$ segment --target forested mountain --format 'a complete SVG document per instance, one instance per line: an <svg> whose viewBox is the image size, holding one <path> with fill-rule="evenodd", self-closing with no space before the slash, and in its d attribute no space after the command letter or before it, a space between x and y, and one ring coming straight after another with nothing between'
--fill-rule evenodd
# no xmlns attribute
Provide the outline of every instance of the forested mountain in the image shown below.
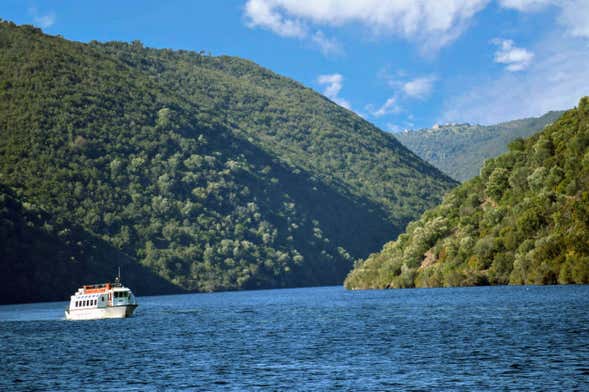
<svg viewBox="0 0 589 392"><path fill-rule="evenodd" d="M414 131L406 131L394 134L397 139L422 158L453 178L462 182L472 178L478 174L486 159L493 158L507 151L509 143L518 138L528 137L539 131L562 115L563 111L551 111L540 117L516 120L488 126L465 124L458 124L438 125L433 128Z"/></svg>
<svg viewBox="0 0 589 392"><path fill-rule="evenodd" d="M0 240L2 255L0 266L0 303L9 303L45 300L64 300L83 282L111 280L120 266L126 283L132 286L135 292L141 295L161 293L179 293L180 289L139 264L116 248L86 231L78 225L54 217L37 206L27 202L21 202L11 190L0 184Z"/></svg>
<svg viewBox="0 0 589 392"><path fill-rule="evenodd" d="M385 245L382 251L357 264L345 281L345 287L353 289L374 288L427 287L496 284L546 284L589 283L589 97L583 97L577 108L567 112L557 121L532 137L513 141L507 153L485 162L480 175L449 192L439 206L425 212L420 219L409 224L406 232L393 241Z"/></svg>
<svg viewBox="0 0 589 392"><path fill-rule="evenodd" d="M240 58L214 57L195 52L147 49L139 43L78 43L43 34L39 29L2 22L0 26L0 182L10 188L17 200L42 209L64 230L71 224L132 260L180 289L205 291L341 283L356 257L365 257L427 208L432 206L456 183L371 124L306 87ZM35 285L41 278L70 283L67 269L52 269L48 261L41 273L26 284ZM16 263L34 263L35 248ZM91 263L84 257L78 257L78 263ZM30 220L32 227L45 220ZM3 256L2 263L14 262Z"/></svg>

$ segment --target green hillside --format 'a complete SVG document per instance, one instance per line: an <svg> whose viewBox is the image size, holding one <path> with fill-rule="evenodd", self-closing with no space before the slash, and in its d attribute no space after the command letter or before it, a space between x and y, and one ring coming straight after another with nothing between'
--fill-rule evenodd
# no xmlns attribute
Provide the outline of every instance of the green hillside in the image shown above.
<svg viewBox="0 0 589 392"><path fill-rule="evenodd" d="M563 111L552 111L540 117L516 120L489 126L462 124L454 124L438 126L434 128L415 131L407 131L394 134L397 139L423 159L432 164L451 177L462 182L472 178L479 174L480 169L486 159L493 158L507 151L509 143L518 138L528 137L539 131L562 115Z"/></svg>
<svg viewBox="0 0 589 392"><path fill-rule="evenodd" d="M429 210L418 220L409 224L406 232L364 261L359 263L346 279L345 286L349 289L451 286L497 284L546 284L589 283L589 97L583 97L577 108L567 112L557 121L529 139L517 139L510 144L509 152L485 162L480 175L449 192L440 206Z"/></svg>
<svg viewBox="0 0 589 392"><path fill-rule="evenodd" d="M0 265L0 303L29 302L43 300L64 300L76 290L82 282L111 280L119 267L121 267L125 283L131 285L136 293L140 295L162 293L177 293L181 290L137 263L122 252L88 232L78 225L54 217L34 204L20 201L13 191L0 184L0 241L2 252L2 261Z"/></svg>
<svg viewBox="0 0 589 392"><path fill-rule="evenodd" d="M368 122L303 86L242 59L182 51L146 49L139 43L78 43L42 34L39 29L2 22L0 28L0 182L13 190L19 199L40 207L59 222L71 222L179 289L204 291L342 283L355 258L367 256L427 208L435 205L454 182ZM59 283L68 278L66 269L42 274Z"/></svg>

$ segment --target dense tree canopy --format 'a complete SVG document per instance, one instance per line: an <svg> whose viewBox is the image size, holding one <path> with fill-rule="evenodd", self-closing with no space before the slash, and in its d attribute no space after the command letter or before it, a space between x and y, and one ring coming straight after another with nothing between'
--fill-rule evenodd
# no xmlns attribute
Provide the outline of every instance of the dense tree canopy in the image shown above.
<svg viewBox="0 0 589 392"><path fill-rule="evenodd" d="M409 224L405 233L386 245L381 251L358 263L345 282L346 287L354 289L372 288L426 287L494 284L546 284L589 283L589 97L583 97L577 108L567 112L557 121L529 139L518 139L511 143L507 153L485 162L480 175L449 192L440 205L425 212L420 219Z"/></svg>
<svg viewBox="0 0 589 392"><path fill-rule="evenodd" d="M110 280L119 266L126 282L140 295L162 293L178 293L182 290L153 273L113 246L91 234L78 225L56 218L38 206L27 202L21 202L9 188L0 185L0 238L2 262L0 262L0 303L47 300L63 300L75 290L82 282Z"/></svg>
<svg viewBox="0 0 589 392"><path fill-rule="evenodd" d="M427 208L435 204L454 182L374 126L302 85L239 58L209 56L193 52L149 49L138 43L77 43L45 35L34 27L1 22L0 33L0 180L20 203L42 209L62 230L75 227L143 267L180 289L205 291L341 283L356 258L368 255ZM27 284L33 285L41 278L64 282L67 268L50 270L52 263L62 263L60 254L50 255L38 277L27 277ZM35 248L29 254L2 259L2 263L36 263ZM79 256L79 263L90 263L87 258ZM3 241L18 241L8 234ZM32 226L43 221L30 220Z"/></svg>

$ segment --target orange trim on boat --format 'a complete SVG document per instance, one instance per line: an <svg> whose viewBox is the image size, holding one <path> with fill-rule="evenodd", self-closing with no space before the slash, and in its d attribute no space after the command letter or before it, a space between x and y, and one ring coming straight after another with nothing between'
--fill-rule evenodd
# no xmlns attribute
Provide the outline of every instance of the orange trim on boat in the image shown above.
<svg viewBox="0 0 589 392"><path fill-rule="evenodd" d="M95 293L103 293L111 289L111 284L109 283L105 283L107 284L97 285L83 285L84 293L88 294Z"/></svg>

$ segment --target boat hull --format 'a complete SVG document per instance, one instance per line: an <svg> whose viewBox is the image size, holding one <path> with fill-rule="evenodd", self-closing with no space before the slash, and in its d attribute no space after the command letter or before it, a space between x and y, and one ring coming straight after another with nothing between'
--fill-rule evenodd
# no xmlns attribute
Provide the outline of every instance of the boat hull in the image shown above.
<svg viewBox="0 0 589 392"><path fill-rule="evenodd" d="M121 318L125 318L131 316L138 305L134 304L127 305L124 305L100 308L82 309L66 309L65 316L67 320L91 320L98 319Z"/></svg>

